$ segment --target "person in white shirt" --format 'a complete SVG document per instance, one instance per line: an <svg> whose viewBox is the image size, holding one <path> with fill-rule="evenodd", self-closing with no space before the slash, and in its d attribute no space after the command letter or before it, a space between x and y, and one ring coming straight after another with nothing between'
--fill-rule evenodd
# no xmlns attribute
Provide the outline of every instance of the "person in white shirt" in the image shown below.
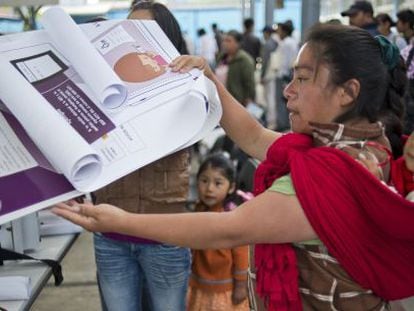
<svg viewBox="0 0 414 311"><path fill-rule="evenodd" d="M277 41L272 38L272 34L274 31L273 27L267 25L262 29L264 42L262 50L262 56L261 79L260 81L263 86L265 104L267 109L266 114L267 127L272 129L276 128L276 91L275 86L276 72L275 67L278 65L274 63L278 61L274 59L277 57L277 49L278 45Z"/></svg>
<svg viewBox="0 0 414 311"><path fill-rule="evenodd" d="M201 56L205 58L208 62L210 66L215 67L215 59L218 49L216 41L214 37L207 34L204 28L200 28L197 32L197 33L199 40L196 52L196 54Z"/></svg>
<svg viewBox="0 0 414 311"><path fill-rule="evenodd" d="M286 100L283 94L284 87L288 84L292 77L292 70L293 64L298 52L298 43L292 36L294 28L291 21L286 21L286 22L278 24L277 32L280 39L278 48L279 58L278 66L276 74L276 101L277 113L276 130L284 132L290 128L289 115L286 105Z"/></svg>

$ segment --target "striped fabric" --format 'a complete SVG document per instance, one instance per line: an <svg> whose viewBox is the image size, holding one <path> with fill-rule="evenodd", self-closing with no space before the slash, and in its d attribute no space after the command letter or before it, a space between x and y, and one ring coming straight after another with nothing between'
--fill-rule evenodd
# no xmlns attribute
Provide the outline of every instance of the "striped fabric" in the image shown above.
<svg viewBox="0 0 414 311"><path fill-rule="evenodd" d="M295 248L298 266L301 271L299 281L299 291L301 296L303 311L311 310L352 311L388 310L388 304L369 290L363 289L353 281L338 263L336 259L329 254L324 246L296 244Z"/></svg>
<svg viewBox="0 0 414 311"><path fill-rule="evenodd" d="M313 131L312 133L315 145L320 146L326 146L336 148L345 152L355 159L364 159L373 162L378 168L378 172L374 173L383 181L388 183L390 172L390 167L391 147L385 135L385 128L381 122L374 123L360 122L361 123L350 125L346 125L339 123L330 123L326 124L312 123Z"/></svg>

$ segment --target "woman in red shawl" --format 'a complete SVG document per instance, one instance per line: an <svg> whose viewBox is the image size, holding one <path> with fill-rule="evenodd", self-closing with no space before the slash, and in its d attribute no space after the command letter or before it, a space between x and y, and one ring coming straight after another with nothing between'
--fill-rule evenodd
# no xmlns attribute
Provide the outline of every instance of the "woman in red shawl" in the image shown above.
<svg viewBox="0 0 414 311"><path fill-rule="evenodd" d="M311 31L296 60L293 79L285 90L293 133L281 134L264 128L225 90L202 59L183 55L171 64L172 69L186 71L194 67L200 68L216 84L222 103L224 112L221 123L226 132L245 152L262 161L256 172L255 181L256 197L230 213L197 213L174 215L133 215L104 203L96 207L89 204L62 204L55 209L56 213L92 231L114 231L192 248L225 248L256 243L255 258L257 269L257 289L270 310L384 310L388 301L414 295L414 205L393 189L392 161L403 154L401 117L403 110L402 99L405 83L405 69L397 48L382 37L374 38L359 28L322 24Z"/></svg>

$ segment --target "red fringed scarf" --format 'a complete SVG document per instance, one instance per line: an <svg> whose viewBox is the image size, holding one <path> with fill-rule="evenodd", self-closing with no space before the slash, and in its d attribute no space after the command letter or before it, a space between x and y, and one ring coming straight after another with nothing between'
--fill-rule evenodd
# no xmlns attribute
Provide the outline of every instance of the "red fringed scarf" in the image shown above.
<svg viewBox="0 0 414 311"><path fill-rule="evenodd" d="M286 134L269 148L266 159L257 169L255 179L255 193L258 194L266 190L277 178L290 173L299 200L304 211L314 230L330 252L354 280L364 288L372 289L375 294L386 300L394 300L414 295L414 204L409 202L399 195L391 191L367 170L344 152L330 147L313 147L312 137L300 134ZM303 310L298 290L298 273L295 252L290 244L258 244L255 249L255 259L257 271L257 291L264 299L269 311Z"/></svg>

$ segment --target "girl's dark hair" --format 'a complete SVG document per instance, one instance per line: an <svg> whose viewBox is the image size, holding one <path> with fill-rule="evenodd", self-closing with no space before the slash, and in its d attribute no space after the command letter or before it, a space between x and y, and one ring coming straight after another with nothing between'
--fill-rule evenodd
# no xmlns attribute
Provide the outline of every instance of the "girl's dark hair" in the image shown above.
<svg viewBox="0 0 414 311"><path fill-rule="evenodd" d="M197 176L197 180L203 172L209 168L218 169L222 172L224 177L231 183L229 184L235 183L236 177L236 173L234 165L231 159L223 153L215 153L207 156L201 164L198 171Z"/></svg>
<svg viewBox="0 0 414 311"><path fill-rule="evenodd" d="M352 78L360 82L360 91L351 109L337 118L335 122L344 122L352 119L361 118L367 119L371 122L381 121L385 127L387 136L391 144L394 157L402 155L402 146L400 138L403 132L402 120L404 112L403 97L406 84L406 69L402 57L394 68L389 71L382 58L382 52L379 42L366 31L362 29L348 26L320 24L313 27L307 35L307 42L317 60L317 64L326 64L330 69L330 80L332 85L340 86Z"/></svg>
<svg viewBox="0 0 414 311"><path fill-rule="evenodd" d="M389 14L385 13L379 13L375 18L378 24L379 22L383 23L387 22L390 24L390 28L391 27L395 26L395 22L392 19Z"/></svg>
<svg viewBox="0 0 414 311"><path fill-rule="evenodd" d="M132 3L130 13L139 10L149 10L152 14L155 20L176 48L180 54L189 54L188 50L179 25L178 22L169 9L165 6L163 4L151 1L136 1Z"/></svg>

